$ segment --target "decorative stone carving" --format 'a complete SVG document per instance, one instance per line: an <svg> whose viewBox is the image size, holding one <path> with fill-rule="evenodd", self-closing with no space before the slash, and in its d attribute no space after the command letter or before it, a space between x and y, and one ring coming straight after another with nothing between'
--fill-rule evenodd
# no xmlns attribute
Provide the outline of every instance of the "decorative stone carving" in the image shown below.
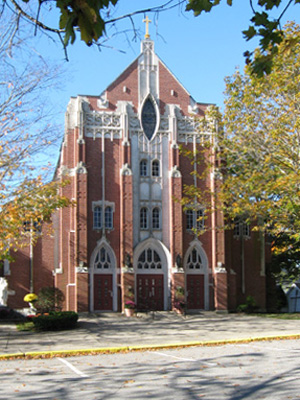
<svg viewBox="0 0 300 400"><path fill-rule="evenodd" d="M87 170L83 162L81 161L80 161L77 166L76 169L76 173L79 174L87 174Z"/></svg>
<svg viewBox="0 0 300 400"><path fill-rule="evenodd" d="M103 112L92 112L88 113L85 113L84 117L85 121L84 121L86 126L93 125L91 126L112 127L120 127L121 123L120 114L111 113Z"/></svg>
<svg viewBox="0 0 300 400"><path fill-rule="evenodd" d="M163 117L161 117L160 122L159 130L168 130L169 128L169 118Z"/></svg>
<svg viewBox="0 0 300 400"><path fill-rule="evenodd" d="M79 266L77 266L75 270L76 270L76 273L88 273L88 268L85 264L84 266L84 262L82 261L79 262Z"/></svg>
<svg viewBox="0 0 300 400"><path fill-rule="evenodd" d="M172 167L171 172L170 170L171 177L176 178L181 178L182 176L180 171L179 170L177 165L176 165Z"/></svg>
<svg viewBox="0 0 300 400"><path fill-rule="evenodd" d="M217 262L217 265L215 269L215 273L219 274L220 273L227 274L226 268L224 266L222 262Z"/></svg>
<svg viewBox="0 0 300 400"><path fill-rule="evenodd" d="M182 117L177 119L178 128L179 132L196 132L199 124L196 122L194 118L188 117Z"/></svg>
<svg viewBox="0 0 300 400"><path fill-rule="evenodd" d="M128 164L129 163L127 163L123 165L121 169L121 175L124 176L130 176L132 175L132 171Z"/></svg>

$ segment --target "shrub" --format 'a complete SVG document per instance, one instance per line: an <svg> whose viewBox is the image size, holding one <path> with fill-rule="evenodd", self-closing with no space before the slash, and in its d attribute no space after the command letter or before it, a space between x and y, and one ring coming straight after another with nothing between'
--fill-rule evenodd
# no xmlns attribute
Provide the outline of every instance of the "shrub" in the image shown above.
<svg viewBox="0 0 300 400"><path fill-rule="evenodd" d="M38 296L38 300L35 305L36 308L39 312L44 313L48 313L52 311L61 311L62 308L62 304L64 300L64 295L62 291L60 289L52 287L44 287L39 291Z"/></svg>
<svg viewBox="0 0 300 400"><path fill-rule="evenodd" d="M237 307L237 311L239 312L252 313L258 310L259 307L258 307L254 298L252 297L254 296L247 296L245 304L242 304Z"/></svg>
<svg viewBox="0 0 300 400"><path fill-rule="evenodd" d="M78 313L71 311L63 311L55 312L51 311L48 315L43 315L32 316L32 321L34 324L36 330L43 331L56 331L61 330L72 329L76 327L77 322L78 318Z"/></svg>

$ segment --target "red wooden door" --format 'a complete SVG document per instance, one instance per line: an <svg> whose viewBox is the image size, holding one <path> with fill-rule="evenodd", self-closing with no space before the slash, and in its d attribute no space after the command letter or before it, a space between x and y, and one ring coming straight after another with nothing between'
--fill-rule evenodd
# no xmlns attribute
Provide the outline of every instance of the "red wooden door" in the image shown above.
<svg viewBox="0 0 300 400"><path fill-rule="evenodd" d="M113 296L112 285L112 275L107 274L94 274L94 310L100 310L107 311L113 309L113 299L112 294Z"/></svg>
<svg viewBox="0 0 300 400"><path fill-rule="evenodd" d="M138 274L137 277L137 305L138 309L143 310L155 310L159 311L164 309L164 292L163 275L149 274Z"/></svg>
<svg viewBox="0 0 300 400"><path fill-rule="evenodd" d="M204 275L194 275L190 274L192 275L187 275L186 280L187 278L187 308L190 309L204 309Z"/></svg>

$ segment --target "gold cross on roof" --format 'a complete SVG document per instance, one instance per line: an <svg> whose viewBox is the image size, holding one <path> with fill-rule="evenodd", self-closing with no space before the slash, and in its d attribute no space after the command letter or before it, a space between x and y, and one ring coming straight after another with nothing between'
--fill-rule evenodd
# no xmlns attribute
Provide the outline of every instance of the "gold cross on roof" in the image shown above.
<svg viewBox="0 0 300 400"><path fill-rule="evenodd" d="M145 39L146 39L150 38L149 31L149 23L153 22L148 18L148 16L146 16L146 18L142 21L146 23L146 28Z"/></svg>

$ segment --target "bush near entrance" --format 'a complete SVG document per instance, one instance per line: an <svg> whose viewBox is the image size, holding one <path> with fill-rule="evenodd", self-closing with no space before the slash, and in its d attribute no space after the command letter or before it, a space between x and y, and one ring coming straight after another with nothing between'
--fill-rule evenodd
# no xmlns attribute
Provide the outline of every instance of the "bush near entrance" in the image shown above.
<svg viewBox="0 0 300 400"><path fill-rule="evenodd" d="M78 318L78 313L71 311L62 311L58 312L51 312L47 315L43 314L29 317L33 323L36 330L41 331L56 331L61 330L72 329L76 327L77 322Z"/></svg>

